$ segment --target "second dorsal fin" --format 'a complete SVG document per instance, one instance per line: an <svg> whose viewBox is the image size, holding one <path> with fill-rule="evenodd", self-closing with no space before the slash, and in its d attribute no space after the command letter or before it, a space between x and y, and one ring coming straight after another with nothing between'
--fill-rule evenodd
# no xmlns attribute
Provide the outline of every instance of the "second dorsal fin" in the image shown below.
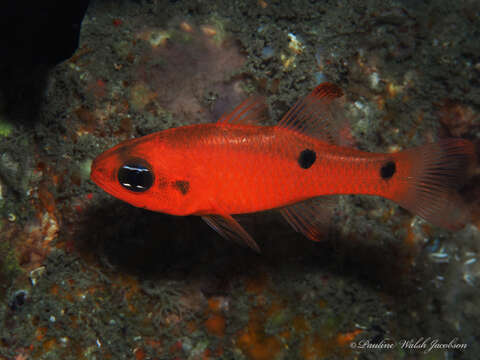
<svg viewBox="0 0 480 360"><path fill-rule="evenodd" d="M324 82L316 87L310 94L303 99L299 100L284 116L280 121L278 126L293 130L332 144L347 146L351 146L354 142L350 139L350 129L348 121L344 116L343 103L343 92L338 86L328 82Z"/></svg>

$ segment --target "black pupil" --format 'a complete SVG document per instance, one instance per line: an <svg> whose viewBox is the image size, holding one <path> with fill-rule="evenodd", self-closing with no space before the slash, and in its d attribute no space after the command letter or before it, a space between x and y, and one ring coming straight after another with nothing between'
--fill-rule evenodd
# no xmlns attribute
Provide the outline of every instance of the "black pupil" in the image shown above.
<svg viewBox="0 0 480 360"><path fill-rule="evenodd" d="M152 186L153 182L153 176L152 172L149 167L145 165L133 163L127 163L122 166L118 172L118 180L122 186L131 191L136 192L143 192L147 190Z"/></svg>

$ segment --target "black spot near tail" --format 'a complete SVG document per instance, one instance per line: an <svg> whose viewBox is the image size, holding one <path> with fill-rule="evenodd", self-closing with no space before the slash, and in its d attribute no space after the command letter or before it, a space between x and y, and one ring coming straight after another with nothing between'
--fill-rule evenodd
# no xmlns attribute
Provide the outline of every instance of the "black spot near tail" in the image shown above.
<svg viewBox="0 0 480 360"><path fill-rule="evenodd" d="M395 174L396 170L396 165L394 161L390 160L381 167L380 172L380 176L385 180L389 180Z"/></svg>

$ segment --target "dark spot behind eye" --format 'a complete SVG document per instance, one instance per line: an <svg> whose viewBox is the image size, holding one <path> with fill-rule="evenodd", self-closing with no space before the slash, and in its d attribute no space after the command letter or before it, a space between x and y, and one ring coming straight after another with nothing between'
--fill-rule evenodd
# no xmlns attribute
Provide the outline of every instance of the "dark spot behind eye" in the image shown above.
<svg viewBox="0 0 480 360"><path fill-rule="evenodd" d="M302 151L301 152L298 158L298 163L303 169L307 169L311 167L314 163L316 160L316 152L310 149L306 149Z"/></svg>
<svg viewBox="0 0 480 360"><path fill-rule="evenodd" d="M166 178L162 177L157 177L157 184L158 188L162 189L168 186L169 185L169 181Z"/></svg>
<svg viewBox="0 0 480 360"><path fill-rule="evenodd" d="M190 189L190 184L188 181L178 180L174 182L173 185L182 195L186 195Z"/></svg>
<svg viewBox="0 0 480 360"><path fill-rule="evenodd" d="M389 179L395 174L396 170L396 166L395 162L391 161L389 161L383 165L380 170L380 174L383 179L387 180Z"/></svg>
<svg viewBox="0 0 480 360"><path fill-rule="evenodd" d="M130 191L135 192L143 192L149 189L153 185L154 179L153 173L149 164L145 161L141 159L133 159L126 162L119 170L117 176L119 183L125 188Z"/></svg>

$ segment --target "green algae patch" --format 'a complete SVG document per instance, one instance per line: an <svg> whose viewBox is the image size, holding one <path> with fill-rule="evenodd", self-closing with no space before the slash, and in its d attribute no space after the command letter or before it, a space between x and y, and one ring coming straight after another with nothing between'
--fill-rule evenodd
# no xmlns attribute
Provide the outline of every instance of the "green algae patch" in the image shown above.
<svg viewBox="0 0 480 360"><path fill-rule="evenodd" d="M9 122L4 119L5 118L0 117L0 136L6 137L10 135L12 133L13 129L13 125Z"/></svg>
<svg viewBox="0 0 480 360"><path fill-rule="evenodd" d="M13 250L10 246L8 242L0 242L0 280L1 284L0 289L0 299L4 299L7 289L22 272L22 270L18 262L18 260ZM0 223L0 231L3 229Z"/></svg>

